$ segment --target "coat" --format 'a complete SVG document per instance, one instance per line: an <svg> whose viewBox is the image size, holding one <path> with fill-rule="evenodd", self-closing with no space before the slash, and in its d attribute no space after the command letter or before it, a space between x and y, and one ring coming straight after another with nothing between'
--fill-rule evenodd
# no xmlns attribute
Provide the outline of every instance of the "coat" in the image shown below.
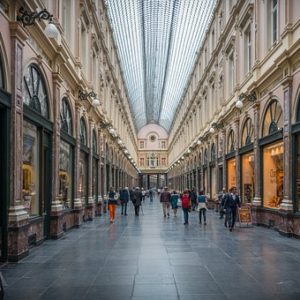
<svg viewBox="0 0 300 300"><path fill-rule="evenodd" d="M120 201L124 203L127 203L129 200L129 191L127 189L123 189L122 191L121 189L120 196Z"/></svg>
<svg viewBox="0 0 300 300"><path fill-rule="evenodd" d="M240 197L237 195L235 195L235 199L234 199L232 194L228 194L223 198L225 198L224 201L224 209L228 209L235 210L236 208L241 206Z"/></svg>
<svg viewBox="0 0 300 300"><path fill-rule="evenodd" d="M140 206L142 201L142 194L141 190L136 190L135 192L134 190L133 197L132 199L131 197L132 203L133 201L134 206Z"/></svg>

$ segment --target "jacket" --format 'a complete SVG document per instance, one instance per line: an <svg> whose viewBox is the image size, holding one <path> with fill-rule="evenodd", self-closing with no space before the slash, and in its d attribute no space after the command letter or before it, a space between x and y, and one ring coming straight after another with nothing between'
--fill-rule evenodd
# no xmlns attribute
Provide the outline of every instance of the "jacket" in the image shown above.
<svg viewBox="0 0 300 300"><path fill-rule="evenodd" d="M236 208L241 206L240 197L237 195L235 195L235 199L233 198L233 194L226 194L224 201L224 209L236 209Z"/></svg>
<svg viewBox="0 0 300 300"><path fill-rule="evenodd" d="M171 196L170 192L166 191L162 192L164 193L161 193L160 198L160 202L170 202Z"/></svg>
<svg viewBox="0 0 300 300"><path fill-rule="evenodd" d="M186 209L190 207L190 196L187 194L183 194L181 199L182 203L182 208L185 208Z"/></svg>

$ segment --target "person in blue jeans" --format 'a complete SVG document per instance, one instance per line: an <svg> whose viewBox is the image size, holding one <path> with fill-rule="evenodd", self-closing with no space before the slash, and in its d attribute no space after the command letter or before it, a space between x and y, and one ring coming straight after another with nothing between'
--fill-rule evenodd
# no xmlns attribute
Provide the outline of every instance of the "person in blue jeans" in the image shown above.
<svg viewBox="0 0 300 300"><path fill-rule="evenodd" d="M189 211L191 208L191 204L189 192L186 188L182 196L181 202L182 200L182 208L184 216L184 225L187 225L188 223L188 215Z"/></svg>
<svg viewBox="0 0 300 300"><path fill-rule="evenodd" d="M207 202L207 198L204 194L204 192L202 189L200 192L199 190L199 195L197 197L198 204L199 218L199 223L201 226L202 222L202 216L203 214L204 225L206 225L206 218Z"/></svg>

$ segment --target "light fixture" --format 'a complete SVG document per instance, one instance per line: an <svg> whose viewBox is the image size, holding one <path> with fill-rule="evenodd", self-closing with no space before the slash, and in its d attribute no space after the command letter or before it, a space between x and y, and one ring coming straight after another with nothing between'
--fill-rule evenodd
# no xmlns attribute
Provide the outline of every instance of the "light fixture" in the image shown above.
<svg viewBox="0 0 300 300"><path fill-rule="evenodd" d="M58 34L59 33L57 28L53 23L53 15L49 13L46 9L44 9L38 12L29 12L24 9L22 6L19 10L19 14L21 14L17 16L17 21L22 22L22 23L24 27L33 25L35 24L35 20L38 19L39 21L44 20L49 20L49 22L46 27L44 31L45 35L49 38L57 38Z"/></svg>
<svg viewBox="0 0 300 300"><path fill-rule="evenodd" d="M89 96L92 100L92 105L96 107L96 106L100 106L101 104L100 100L97 98L97 94L93 91L89 92L90 93L86 92L80 90L79 92L79 96L78 96L80 100L88 100Z"/></svg>
<svg viewBox="0 0 300 300"><path fill-rule="evenodd" d="M197 145L200 145L201 143L201 141L199 140L197 140Z"/></svg>
<svg viewBox="0 0 300 300"><path fill-rule="evenodd" d="M237 100L235 105L236 107L237 108L241 110L244 104L243 105L243 100L247 100L251 102L255 102L257 99L256 93L254 91L248 94L244 93L242 93L240 94L238 100Z"/></svg>
<svg viewBox="0 0 300 300"><path fill-rule="evenodd" d="M213 124L212 122L211 129L210 127L209 132L213 134L214 132L215 134L215 129L222 129L224 126L222 122L216 123L215 121Z"/></svg>

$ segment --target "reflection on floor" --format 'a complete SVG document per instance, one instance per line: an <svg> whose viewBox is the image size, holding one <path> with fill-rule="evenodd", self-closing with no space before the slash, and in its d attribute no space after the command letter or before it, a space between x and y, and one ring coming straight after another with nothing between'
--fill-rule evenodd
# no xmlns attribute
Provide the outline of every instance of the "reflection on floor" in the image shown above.
<svg viewBox="0 0 300 300"><path fill-rule="evenodd" d="M61 240L48 240L39 247L31 250L29 257L17 264L8 264L0 269L5 281L5 299L113 299L154 300L229 299L264 299L300 299L300 241L283 237L275 231L259 227L247 228L237 228L232 232L226 230L216 212L208 211L208 226L198 225L197 211L190 214L190 224L184 227L181 209L177 217L163 218L159 202L156 198L152 204L147 200L143 207L144 215L135 218L130 202L129 216L121 216L118 208L116 224L110 224L108 215L86 223L80 228L69 231Z"/></svg>

